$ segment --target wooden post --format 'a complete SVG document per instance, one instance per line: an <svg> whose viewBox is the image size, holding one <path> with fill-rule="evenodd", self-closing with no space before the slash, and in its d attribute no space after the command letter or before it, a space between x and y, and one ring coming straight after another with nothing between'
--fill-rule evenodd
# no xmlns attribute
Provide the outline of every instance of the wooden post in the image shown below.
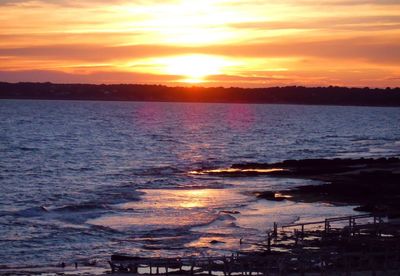
<svg viewBox="0 0 400 276"><path fill-rule="evenodd" d="M138 266L135 262L135 264L130 264L129 267L129 271L133 273L138 273Z"/></svg>
<svg viewBox="0 0 400 276"><path fill-rule="evenodd" d="M264 276L266 276L268 272L267 271L267 265L265 262L262 267L262 272Z"/></svg>
<svg viewBox="0 0 400 276"><path fill-rule="evenodd" d="M115 270L115 265L110 261L108 261L109 264L111 268L111 272L114 273L115 273L116 269Z"/></svg>
<svg viewBox="0 0 400 276"><path fill-rule="evenodd" d="M376 275L376 271L375 262L372 255L371 257L370 255L370 260L372 272L372 275L374 276Z"/></svg>
<svg viewBox="0 0 400 276"><path fill-rule="evenodd" d="M351 274L351 267L349 257L348 255L343 258L345 258L345 262L346 276L350 276Z"/></svg>
<svg viewBox="0 0 400 276"><path fill-rule="evenodd" d="M182 268L183 264L181 260L181 258L178 258L177 260L179 264L179 271L182 272Z"/></svg>
<svg viewBox="0 0 400 276"><path fill-rule="evenodd" d="M264 272L264 276L268 276L269 275L269 271L270 263L271 262L269 257L266 261L265 266Z"/></svg>
<svg viewBox="0 0 400 276"><path fill-rule="evenodd" d="M267 244L267 248L268 252L271 252L271 233L268 233Z"/></svg>
<svg viewBox="0 0 400 276"><path fill-rule="evenodd" d="M325 274L324 271L325 273L324 268L325 270L324 263L324 259L322 255L320 257L320 264L321 264L320 268L320 272L321 276Z"/></svg>
<svg viewBox="0 0 400 276"><path fill-rule="evenodd" d="M243 275L245 275L245 269L243 263L244 262L240 262L239 264L241 273Z"/></svg>
<svg viewBox="0 0 400 276"><path fill-rule="evenodd" d="M223 270L224 276L228 275L227 274L227 262L226 258L224 258L223 263L224 263Z"/></svg>
<svg viewBox="0 0 400 276"><path fill-rule="evenodd" d="M282 276L286 275L285 274L285 260L286 259L282 258L276 262L278 262L279 273L278 271L279 274L277 275Z"/></svg>
<svg viewBox="0 0 400 276"><path fill-rule="evenodd" d="M193 276L194 272L194 265L195 265L193 261L191 263L190 275Z"/></svg>
<svg viewBox="0 0 400 276"><path fill-rule="evenodd" d="M300 257L298 258L299 264L300 275L303 276L305 275L305 262L304 264L305 260L304 261L302 257Z"/></svg>
<svg viewBox="0 0 400 276"><path fill-rule="evenodd" d="M328 234L330 226L329 222L326 218L325 221L325 227L324 231L325 229L325 234Z"/></svg>

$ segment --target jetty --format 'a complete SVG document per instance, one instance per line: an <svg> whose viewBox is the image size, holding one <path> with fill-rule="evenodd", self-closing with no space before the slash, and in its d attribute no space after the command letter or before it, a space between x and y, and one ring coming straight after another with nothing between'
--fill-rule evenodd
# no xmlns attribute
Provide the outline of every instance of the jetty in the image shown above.
<svg viewBox="0 0 400 276"><path fill-rule="evenodd" d="M228 256L192 257L162 258L144 258L136 256L112 255L109 262L113 273L122 272L130 274L157 275L222 275L226 276L237 275L352 275L400 275L400 222L393 220L381 215L366 214L362 215L328 218L323 220L284 225L274 224L273 228L267 232L266 240L255 243L259 249L255 252L237 251ZM247 239L240 242L252 242Z"/></svg>

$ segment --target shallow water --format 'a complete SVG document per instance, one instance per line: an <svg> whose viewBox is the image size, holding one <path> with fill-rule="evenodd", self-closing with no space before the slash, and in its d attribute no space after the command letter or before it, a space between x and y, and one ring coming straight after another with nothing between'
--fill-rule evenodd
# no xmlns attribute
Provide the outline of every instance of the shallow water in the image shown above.
<svg viewBox="0 0 400 276"><path fill-rule="evenodd" d="M0 265L14 266L79 262L84 263L99 260L102 264L113 251L152 256L227 254L230 250L249 249L251 245L239 243L239 239L251 237L252 242L262 240L273 222L285 223L353 213L351 206L337 207L324 204L293 203L289 201L275 202L256 200L252 192L262 190L277 190L307 183L307 180L276 179L263 176L232 178L190 174L192 170L226 168L234 163L253 162L270 162L292 159L323 157L398 156L400 152L400 109L396 108L274 105L102 102L48 101L23 101L1 100L0 105L0 251Z"/></svg>

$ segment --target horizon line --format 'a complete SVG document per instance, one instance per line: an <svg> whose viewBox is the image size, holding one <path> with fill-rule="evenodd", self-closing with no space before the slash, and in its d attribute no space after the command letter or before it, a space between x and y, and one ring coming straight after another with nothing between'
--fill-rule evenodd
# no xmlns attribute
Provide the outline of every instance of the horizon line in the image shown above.
<svg viewBox="0 0 400 276"><path fill-rule="evenodd" d="M395 90L400 89L400 86L391 86L383 87L361 86L344 86L336 85L314 86L296 85L274 86L255 87L233 86L212 86L190 85L171 85L160 83L88 83L73 82L71 83L56 82L46 81L40 81L36 82L32 81L24 81L12 82L4 81L0 80L0 83L13 84L42 84L65 85L84 85L107 86L126 85L149 86L162 86L170 88L186 88L215 89L231 89L233 88L238 89L251 90L260 89L283 88L305 88L309 89L318 88L339 88L352 89L389 90Z"/></svg>

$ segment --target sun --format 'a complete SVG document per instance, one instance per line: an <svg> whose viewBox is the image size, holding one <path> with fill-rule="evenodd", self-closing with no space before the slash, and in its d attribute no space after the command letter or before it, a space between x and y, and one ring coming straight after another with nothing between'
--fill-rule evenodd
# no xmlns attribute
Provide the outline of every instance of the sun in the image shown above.
<svg viewBox="0 0 400 276"><path fill-rule="evenodd" d="M163 58L160 62L163 66L164 73L171 75L175 75L182 76L181 82L194 83L198 83L205 82L207 76L214 75L222 74L226 67L230 66L230 62L222 57L218 56L198 54L191 55L186 55Z"/></svg>

